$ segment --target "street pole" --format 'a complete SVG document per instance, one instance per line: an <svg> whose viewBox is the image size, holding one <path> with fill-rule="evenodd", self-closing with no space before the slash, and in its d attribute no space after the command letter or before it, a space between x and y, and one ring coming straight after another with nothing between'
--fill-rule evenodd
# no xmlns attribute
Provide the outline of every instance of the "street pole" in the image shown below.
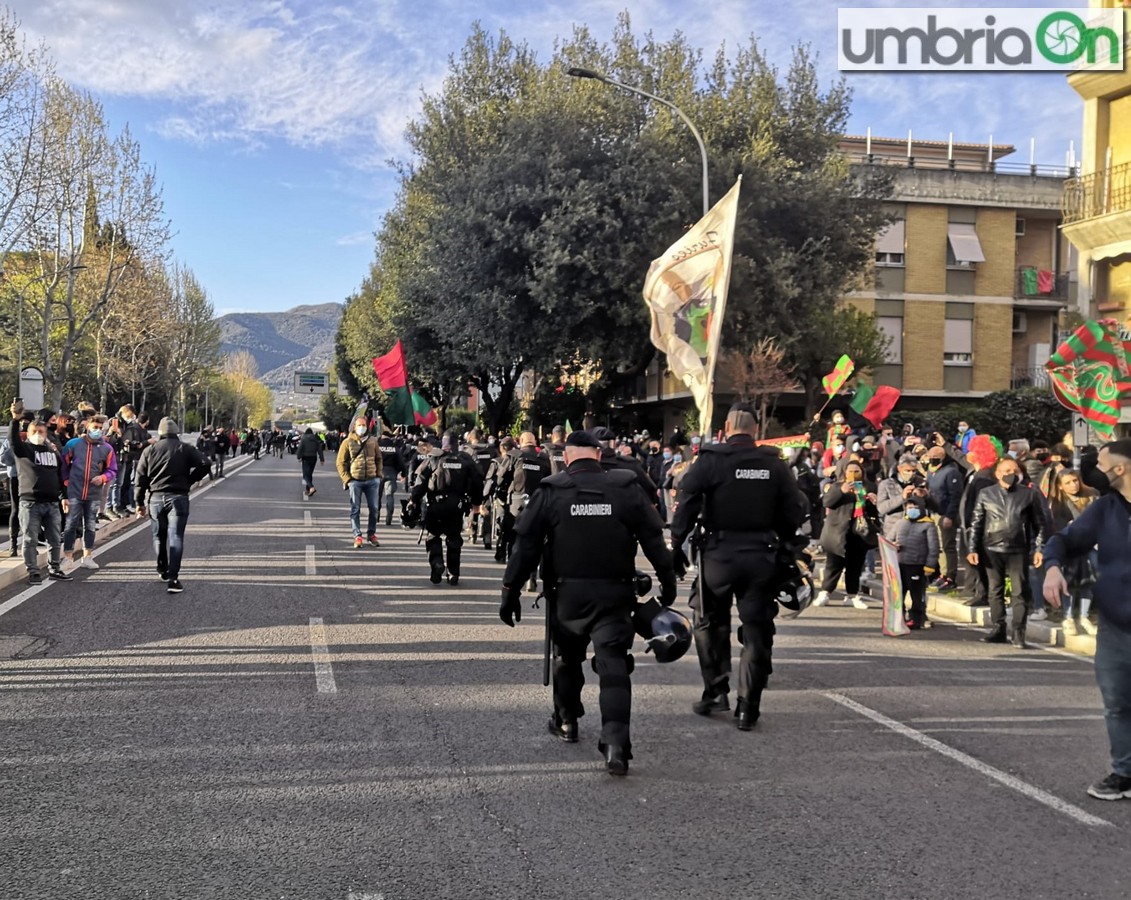
<svg viewBox="0 0 1131 900"><path fill-rule="evenodd" d="M710 209L709 196L708 161L705 145L698 130L682 110L673 103L639 88L624 84L593 70L575 67L567 70L567 76L593 79L609 85L644 97L659 103L675 112L689 129L696 140L701 155L702 173L702 193L703 215L706 216Z"/></svg>

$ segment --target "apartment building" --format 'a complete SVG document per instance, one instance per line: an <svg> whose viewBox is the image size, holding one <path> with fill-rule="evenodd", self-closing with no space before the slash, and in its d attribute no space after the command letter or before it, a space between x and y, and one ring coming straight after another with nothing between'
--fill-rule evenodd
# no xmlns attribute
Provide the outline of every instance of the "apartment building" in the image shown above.
<svg viewBox="0 0 1131 900"><path fill-rule="evenodd" d="M927 409L1013 387L1048 385L1044 365L1056 345L1064 310L1076 302L1072 247L1061 233L1061 199L1069 169L1014 162L1012 145L867 137L844 137L838 145L853 166L889 166L895 168L895 187L888 207L895 221L876 238L875 264L862 289L849 293L844 301L876 316L878 326L891 338L888 360L871 374L873 382L898 387L902 393L901 408ZM650 422L662 417L667 433L693 404L687 388L656 360L616 404L624 412ZM788 416L800 414L804 401L800 394L782 398L779 409ZM717 404L732 395L731 385L716 382Z"/></svg>
<svg viewBox="0 0 1131 900"><path fill-rule="evenodd" d="M1081 172L1066 182L1063 197L1063 234L1078 252L1079 310L1087 318L1116 318L1126 325L1131 317L1131 66L1121 71L1099 72L1083 68L1069 76L1068 82L1082 98L1084 106ZM1131 7L1120 0L1092 0L1091 7L1128 9L1125 19L1125 52L1131 52Z"/></svg>
<svg viewBox="0 0 1131 900"><path fill-rule="evenodd" d="M896 386L902 391L904 408L932 408L948 401L976 398L1011 387L1046 384L1043 367L1055 346L1062 312L1074 298L1075 286L1069 270L1070 246L1060 233L1060 200L1067 169L1011 162L1014 146L866 137L846 137L839 146L855 165L897 166L894 191L887 209L896 220L877 237L875 269L866 288L850 293L845 301L875 315L879 326L890 338L888 361L873 372L874 383Z"/></svg>

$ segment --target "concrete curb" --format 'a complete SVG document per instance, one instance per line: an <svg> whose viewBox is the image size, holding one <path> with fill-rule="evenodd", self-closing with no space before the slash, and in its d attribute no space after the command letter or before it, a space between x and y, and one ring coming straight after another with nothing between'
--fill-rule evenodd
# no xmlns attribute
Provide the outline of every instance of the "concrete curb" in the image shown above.
<svg viewBox="0 0 1131 900"><path fill-rule="evenodd" d="M964 604L958 595L928 592L927 599L928 614L931 618L956 623L989 627L989 610L985 607L971 607ZM1041 621L1028 623L1026 627L1026 640L1031 643L1063 648L1073 653L1095 657L1095 635L1067 636L1061 626Z"/></svg>
<svg viewBox="0 0 1131 900"><path fill-rule="evenodd" d="M1 546L5 554L0 559L0 591L27 580L28 574L21 557L11 557L6 554L11 548L10 541L5 541ZM114 536L146 521L135 516L128 516L115 520L98 523L95 555L97 555L99 546L103 545ZM240 470L255 460L250 457L241 456L230 459L225 466L226 475L234 470ZM49 553L45 548L39 551L37 563L46 584L47 580L46 573L49 561ZM195 486L190 496L194 496L201 491L218 482L206 480Z"/></svg>

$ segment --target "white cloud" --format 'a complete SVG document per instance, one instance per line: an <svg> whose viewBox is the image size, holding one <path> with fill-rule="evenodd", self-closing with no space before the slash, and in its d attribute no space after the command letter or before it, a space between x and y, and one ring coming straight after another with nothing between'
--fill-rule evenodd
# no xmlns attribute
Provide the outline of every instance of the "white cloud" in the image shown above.
<svg viewBox="0 0 1131 900"><path fill-rule="evenodd" d="M197 144L237 142L254 151L275 138L303 147L333 147L357 168L382 169L390 157L405 158L404 127L418 113L421 92L438 92L451 55L460 52L475 16L491 35L503 28L514 41L527 41L545 63L556 39L568 38L576 25L588 25L597 41L608 42L625 0L582 0L548 5L497 1L469 13L463 0L344 0L326 7L315 0L216 0L204 9L187 0L7 0L29 33L47 40L64 78L101 96L139 97L168 105L155 127L165 137ZM877 75L851 78L858 106L854 121L869 119L878 131L941 135L953 130L965 140L985 140L991 131L1021 141L1031 131L1058 143L1079 132L1079 104L1066 85L1032 80L1035 76ZM773 62L785 67L792 46L805 41L819 54L826 83L835 78L836 4L828 0L783 6L729 0L706 6L671 0L639 0L629 10L633 31L641 40L649 31L661 42L680 30L691 46L701 48L708 64L723 43L731 54L753 34ZM1017 0L997 0L1002 5L1023 5Z"/></svg>

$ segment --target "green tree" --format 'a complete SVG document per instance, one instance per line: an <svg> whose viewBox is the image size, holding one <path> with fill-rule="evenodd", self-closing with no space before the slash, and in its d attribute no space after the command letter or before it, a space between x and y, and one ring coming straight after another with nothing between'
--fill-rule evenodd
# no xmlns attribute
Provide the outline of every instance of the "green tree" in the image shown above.
<svg viewBox="0 0 1131 900"><path fill-rule="evenodd" d="M328 430L334 430L345 433L349 431L354 412L357 405L355 400L351 397L334 392L330 392L322 397L319 404L319 417Z"/></svg>

